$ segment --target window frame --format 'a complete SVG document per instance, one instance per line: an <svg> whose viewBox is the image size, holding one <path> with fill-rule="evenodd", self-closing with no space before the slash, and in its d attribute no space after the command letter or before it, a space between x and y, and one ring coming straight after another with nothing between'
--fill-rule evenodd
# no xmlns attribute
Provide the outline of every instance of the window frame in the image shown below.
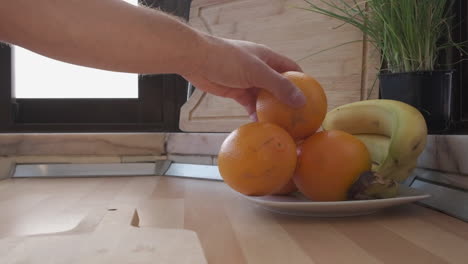
<svg viewBox="0 0 468 264"><path fill-rule="evenodd" d="M454 62L461 61L455 66L456 74L455 86L458 88L455 95L458 99L455 105L457 112L456 114L458 118L459 123L458 130L462 130L468 133L468 89L467 85L468 71L468 62L466 56L457 51L453 57ZM457 11L455 15L458 26L454 33L455 41L459 42L463 42L468 41L468 3L463 0L457 0Z"/></svg>
<svg viewBox="0 0 468 264"><path fill-rule="evenodd" d="M452 94L451 129L443 134L455 134L464 135L468 134L468 89L467 85L468 81L468 62L466 56L460 52L457 48L451 48L441 53L439 60L444 65L448 65L444 68L454 70L452 88ZM451 35L453 40L458 43L468 41L468 3L464 0L453 0L454 18L453 22L455 25Z"/></svg>

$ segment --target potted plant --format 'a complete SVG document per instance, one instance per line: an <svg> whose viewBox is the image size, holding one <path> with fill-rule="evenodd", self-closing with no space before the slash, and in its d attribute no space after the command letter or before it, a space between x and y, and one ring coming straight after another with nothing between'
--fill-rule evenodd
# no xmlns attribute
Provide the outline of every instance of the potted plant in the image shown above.
<svg viewBox="0 0 468 264"><path fill-rule="evenodd" d="M380 98L398 100L414 106L424 115L430 133L437 133L446 131L450 128L452 99L452 86L453 70L437 63L441 52L449 48L455 48L465 53L461 43L456 43L451 39L452 11L453 0L327 0L321 0L313 2L305 0L309 6L304 9L331 17L354 26L360 30L367 36L367 40L380 52L382 63L378 76L380 85Z"/></svg>

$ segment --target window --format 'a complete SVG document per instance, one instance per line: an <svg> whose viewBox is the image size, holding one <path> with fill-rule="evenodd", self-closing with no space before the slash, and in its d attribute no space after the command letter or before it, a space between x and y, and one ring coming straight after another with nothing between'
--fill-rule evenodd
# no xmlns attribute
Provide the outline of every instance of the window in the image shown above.
<svg viewBox="0 0 468 264"><path fill-rule="evenodd" d="M178 131L179 110L187 98L187 89L188 83L180 76L172 74L139 76L135 74L118 73L87 68L68 64L48 59L18 47L12 47L5 45L0 45L0 132L97 132L126 131ZM154 8L158 8L188 20L191 0L140 0L139 2ZM137 0L124 0L133 4L137 4ZM112 86L112 93L107 92Z"/></svg>
<svg viewBox="0 0 468 264"><path fill-rule="evenodd" d="M16 46L11 49L13 60L12 64L13 70L14 98L22 99L45 98L138 98L138 74L114 72L96 69L70 64L45 57L28 50ZM112 91L106 88L112 86ZM96 90L95 87L101 87Z"/></svg>
<svg viewBox="0 0 468 264"><path fill-rule="evenodd" d="M14 98L22 99L43 98L138 98L138 74L121 73L101 70L69 64L45 57L17 46L11 50L13 55L14 60L12 64L13 70ZM134 5L138 5L138 0L121 0ZM106 87L112 86L111 92Z"/></svg>

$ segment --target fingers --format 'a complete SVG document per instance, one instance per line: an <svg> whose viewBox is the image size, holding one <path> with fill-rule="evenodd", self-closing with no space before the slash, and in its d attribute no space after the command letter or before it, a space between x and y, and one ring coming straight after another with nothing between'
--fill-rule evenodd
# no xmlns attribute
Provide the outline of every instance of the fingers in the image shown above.
<svg viewBox="0 0 468 264"><path fill-rule="evenodd" d="M253 121L257 121L258 120L256 112L256 102L258 93L258 89L256 88L249 88L251 89L242 90L241 89L242 93L240 93L236 96L233 99L237 101L240 104L244 106L244 107L247 111L251 120Z"/></svg>
<svg viewBox="0 0 468 264"><path fill-rule="evenodd" d="M234 100L235 100L245 108L248 113L249 117L252 121L256 121L258 120L256 112L256 98L251 98L253 97L247 98L243 97L245 98L234 98Z"/></svg>
<svg viewBox="0 0 468 264"><path fill-rule="evenodd" d="M252 64L252 68L246 71L248 75L248 80L251 84L251 86L256 87L262 88L267 90L277 97L280 101L293 107L301 107L306 103L306 99L301 90L283 76L274 70L263 62L259 60Z"/></svg>

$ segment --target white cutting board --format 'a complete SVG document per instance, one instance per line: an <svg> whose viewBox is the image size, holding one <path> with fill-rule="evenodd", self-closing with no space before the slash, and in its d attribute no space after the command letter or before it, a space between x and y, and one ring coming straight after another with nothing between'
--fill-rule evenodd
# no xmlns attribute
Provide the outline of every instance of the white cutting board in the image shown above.
<svg viewBox="0 0 468 264"><path fill-rule="evenodd" d="M181 229L167 229L144 227L138 227L138 215L134 209L121 209L115 212L94 212L87 217L73 230L67 232L21 237L11 237L0 240L0 264L7 264L19 263L26 264L74 264L78 263L89 264L121 264L144 264L148 263L201 264L207 263L201 245L195 232Z"/></svg>

